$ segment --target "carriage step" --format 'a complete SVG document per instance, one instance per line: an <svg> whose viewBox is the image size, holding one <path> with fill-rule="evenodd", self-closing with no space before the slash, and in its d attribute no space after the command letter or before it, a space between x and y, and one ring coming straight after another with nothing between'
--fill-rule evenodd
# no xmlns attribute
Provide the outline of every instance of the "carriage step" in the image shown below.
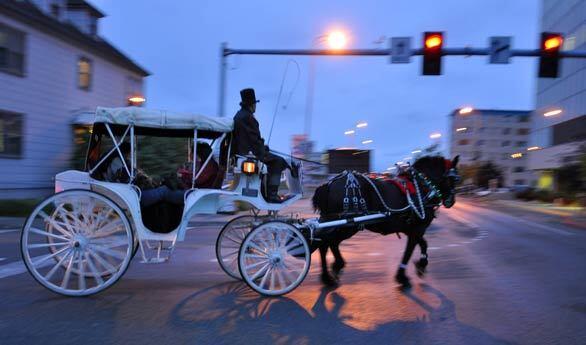
<svg viewBox="0 0 586 345"><path fill-rule="evenodd" d="M163 241L159 241L154 245L153 245L147 241L140 241L140 248L142 259L140 262L146 264L157 264L169 262L173 251L175 246L175 241L171 242L170 246L163 246ZM154 254L150 257L148 256L148 252ZM166 255L162 255L162 251L166 251Z"/></svg>

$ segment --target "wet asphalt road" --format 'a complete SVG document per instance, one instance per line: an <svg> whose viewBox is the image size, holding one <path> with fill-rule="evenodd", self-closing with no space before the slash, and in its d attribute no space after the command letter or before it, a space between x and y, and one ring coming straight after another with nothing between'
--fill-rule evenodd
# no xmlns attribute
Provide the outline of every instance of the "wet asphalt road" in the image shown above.
<svg viewBox="0 0 586 345"><path fill-rule="evenodd" d="M287 296L276 298L259 297L243 284L226 276L215 261L213 245L220 227L218 222L189 231L186 242L179 243L170 263L155 265L142 264L135 258L126 274L115 286L95 296L84 298L68 298L55 295L39 285L26 273L21 273L17 248L19 231L0 230L0 344L348 344L586 344L586 231L568 228L530 214L497 212L469 201L461 201L452 209L442 211L428 232L430 263L428 275L422 279L416 277L412 263L408 269L414 288L401 292L393 280L406 239L363 232L341 245L347 264L338 289L323 289L319 281L319 257L314 253L312 269L303 284ZM303 211L304 203L296 211Z"/></svg>

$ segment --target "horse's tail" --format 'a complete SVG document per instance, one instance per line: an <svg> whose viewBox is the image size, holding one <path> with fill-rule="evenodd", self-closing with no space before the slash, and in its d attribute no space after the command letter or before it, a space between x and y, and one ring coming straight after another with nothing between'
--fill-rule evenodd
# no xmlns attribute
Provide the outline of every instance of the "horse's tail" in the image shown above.
<svg viewBox="0 0 586 345"><path fill-rule="evenodd" d="M314 211L318 211L321 213L327 209L327 204L329 191L328 184L326 183L321 185L316 189L312 198L312 202L314 210Z"/></svg>

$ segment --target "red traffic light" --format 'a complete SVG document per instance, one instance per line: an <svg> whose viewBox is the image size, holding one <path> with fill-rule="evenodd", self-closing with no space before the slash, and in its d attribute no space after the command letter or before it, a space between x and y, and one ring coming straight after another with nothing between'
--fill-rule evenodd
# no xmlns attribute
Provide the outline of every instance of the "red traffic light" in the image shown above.
<svg viewBox="0 0 586 345"><path fill-rule="evenodd" d="M425 32L423 39L423 68L422 75L441 75L441 60L443 41L443 32Z"/></svg>
<svg viewBox="0 0 586 345"><path fill-rule="evenodd" d="M431 35L425 37L425 47L429 49L437 48L441 48L443 41L442 35L440 34L431 34Z"/></svg>
<svg viewBox="0 0 586 345"><path fill-rule="evenodd" d="M539 77L546 78L557 78L559 73L559 59L560 61L559 53L562 47L563 42L563 38L561 34L557 33L543 32L541 35L540 54L539 63Z"/></svg>
<svg viewBox="0 0 586 345"><path fill-rule="evenodd" d="M561 47L563 42L563 38L559 35L553 35L545 40L543 43L543 49L547 51L555 50L559 50Z"/></svg>

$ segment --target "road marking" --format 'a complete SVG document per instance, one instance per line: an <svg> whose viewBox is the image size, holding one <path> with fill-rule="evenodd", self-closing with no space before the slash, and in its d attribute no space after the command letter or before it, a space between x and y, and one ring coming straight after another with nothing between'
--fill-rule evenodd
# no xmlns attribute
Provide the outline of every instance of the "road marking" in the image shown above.
<svg viewBox="0 0 586 345"><path fill-rule="evenodd" d="M16 229L4 229L0 230L0 234L1 234L7 233L14 232L22 230L18 228Z"/></svg>
<svg viewBox="0 0 586 345"><path fill-rule="evenodd" d="M452 212L444 212L448 217L453 219L453 220L462 224L472 229L478 229L479 227L477 224L470 221L462 217L458 216Z"/></svg>
<svg viewBox="0 0 586 345"><path fill-rule="evenodd" d="M448 247L456 247L460 246L460 244L448 244Z"/></svg>
<svg viewBox="0 0 586 345"><path fill-rule="evenodd" d="M20 274L27 272L26 266L23 261L17 261L4 265L0 266L0 279ZM54 260L46 260L46 261L37 266L37 268L41 268L54 264ZM33 258L33 262L37 260L41 260L47 256L51 255L50 253L45 255Z"/></svg>

